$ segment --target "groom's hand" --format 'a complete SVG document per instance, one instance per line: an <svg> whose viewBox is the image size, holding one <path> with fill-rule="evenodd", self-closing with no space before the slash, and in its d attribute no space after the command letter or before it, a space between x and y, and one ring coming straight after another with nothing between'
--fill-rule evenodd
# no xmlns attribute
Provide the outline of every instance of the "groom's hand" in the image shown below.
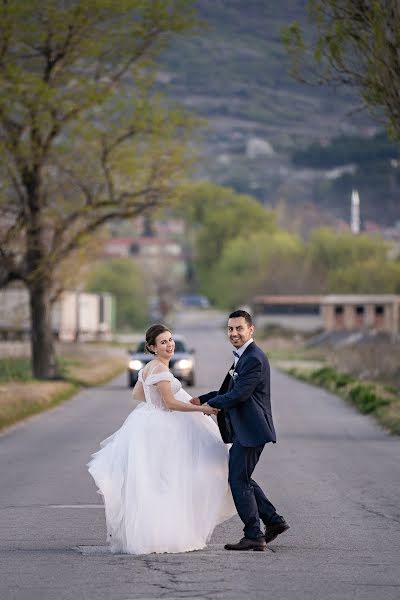
<svg viewBox="0 0 400 600"><path fill-rule="evenodd" d="M194 405L199 406L201 405L201 403L198 397L193 397L192 399L191 397L190 403Z"/></svg>
<svg viewBox="0 0 400 600"><path fill-rule="evenodd" d="M212 407L207 404L209 403L205 403L202 405L202 409L205 415L210 416L214 415L215 416L218 414L219 410Z"/></svg>

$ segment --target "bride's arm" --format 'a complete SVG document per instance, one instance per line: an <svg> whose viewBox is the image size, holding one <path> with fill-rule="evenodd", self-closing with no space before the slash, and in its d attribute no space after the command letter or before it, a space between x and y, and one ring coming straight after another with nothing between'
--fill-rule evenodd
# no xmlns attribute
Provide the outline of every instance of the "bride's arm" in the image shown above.
<svg viewBox="0 0 400 600"><path fill-rule="evenodd" d="M165 405L168 409L183 412L202 412L207 415L216 414L219 412L211 408L208 404L204 404L200 406L198 406L188 403L182 402L176 399L173 394L170 382L165 380L162 380L156 384L156 386L161 395Z"/></svg>
<svg viewBox="0 0 400 600"><path fill-rule="evenodd" d="M140 401L140 402L145 400L145 397L142 383L139 381L137 381L132 391L132 398L135 400Z"/></svg>

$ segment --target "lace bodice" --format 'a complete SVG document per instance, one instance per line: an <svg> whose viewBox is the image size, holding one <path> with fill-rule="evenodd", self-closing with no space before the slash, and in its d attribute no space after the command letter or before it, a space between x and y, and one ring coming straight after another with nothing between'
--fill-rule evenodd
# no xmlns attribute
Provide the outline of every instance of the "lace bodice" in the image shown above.
<svg viewBox="0 0 400 600"><path fill-rule="evenodd" d="M143 386L144 393L146 401L149 405L162 410L169 410L165 405L161 395L156 385L159 382L165 380L170 381L172 389L174 395L176 395L182 387L180 381L174 377L170 371L157 369L158 365L157 367L152 369L150 368L144 378L143 375L143 369L139 372L138 377Z"/></svg>

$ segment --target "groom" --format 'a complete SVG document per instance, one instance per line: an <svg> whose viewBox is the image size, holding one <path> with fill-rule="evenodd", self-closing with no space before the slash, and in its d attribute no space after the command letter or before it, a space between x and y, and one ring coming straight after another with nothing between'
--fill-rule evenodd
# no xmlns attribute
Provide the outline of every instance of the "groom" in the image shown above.
<svg viewBox="0 0 400 600"><path fill-rule="evenodd" d="M217 417L222 438L225 443L232 443L229 459L229 481L237 511L244 524L244 536L237 544L225 544L225 550L249 550L262 551L266 549L266 545L290 527L284 518L276 513L275 508L258 485L251 477L266 443L277 442L272 417L270 395L270 370L268 361L265 355L252 339L254 328L250 314L243 310L238 310L230 314L228 321L228 336L233 346L234 364L225 378L219 391L214 391L191 400L193 404L207 403L211 406L220 410ZM260 519L265 523L265 533L260 529Z"/></svg>

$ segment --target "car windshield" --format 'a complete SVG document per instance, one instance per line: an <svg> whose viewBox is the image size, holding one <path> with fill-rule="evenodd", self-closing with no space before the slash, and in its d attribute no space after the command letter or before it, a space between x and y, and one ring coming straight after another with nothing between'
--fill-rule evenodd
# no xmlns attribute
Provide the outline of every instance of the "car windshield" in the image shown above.
<svg viewBox="0 0 400 600"><path fill-rule="evenodd" d="M175 352L187 352L187 350L183 342L175 340ZM144 342L140 342L137 348L136 352L139 353L144 353L145 351L145 342L143 341Z"/></svg>

